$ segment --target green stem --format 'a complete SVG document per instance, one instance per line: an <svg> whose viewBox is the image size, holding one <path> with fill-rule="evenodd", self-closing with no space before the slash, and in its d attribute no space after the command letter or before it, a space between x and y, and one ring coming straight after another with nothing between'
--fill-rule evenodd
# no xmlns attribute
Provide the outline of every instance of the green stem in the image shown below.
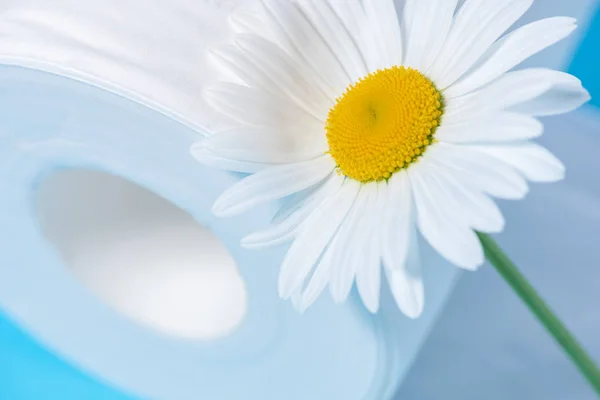
<svg viewBox="0 0 600 400"><path fill-rule="evenodd" d="M486 258L525 303L531 311L545 327L572 360L600 397L600 371L597 366L581 345L530 284L508 257L500 248L492 238L485 234L477 233L485 252Z"/></svg>

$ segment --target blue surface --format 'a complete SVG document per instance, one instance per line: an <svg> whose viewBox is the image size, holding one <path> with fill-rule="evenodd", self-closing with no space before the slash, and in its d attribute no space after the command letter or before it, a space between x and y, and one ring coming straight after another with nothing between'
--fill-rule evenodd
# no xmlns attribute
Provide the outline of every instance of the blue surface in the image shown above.
<svg viewBox="0 0 600 400"><path fill-rule="evenodd" d="M598 75L600 72L600 10L595 16L591 23L590 27L579 48L573 60L569 69L570 73L580 78L585 86L592 95L592 99L591 104L600 107L600 79Z"/></svg>
<svg viewBox="0 0 600 400"><path fill-rule="evenodd" d="M464 273L433 331L426 342L398 395L397 400L592 400L598 399L571 362L492 267L486 266L476 273ZM545 119L546 131L541 141L568 166L566 179L559 183L533 185L530 193L524 201L499 203L507 220L506 230L497 238L500 244L554 310L596 360L600 360L600 267L600 258L597 249L600 238L600 182L598 178L600 139L600 112L589 107L571 115Z"/></svg>
<svg viewBox="0 0 600 400"><path fill-rule="evenodd" d="M51 354L16 327L6 316L0 314L0 399L7 400L132 400L132 398L119 393L89 377Z"/></svg>
<svg viewBox="0 0 600 400"><path fill-rule="evenodd" d="M498 352L493 340L470 342L470 357L459 351L468 349L455 345L461 341L458 336L469 335L464 326L458 326L453 322L460 320L460 312L479 290L483 304L509 302L512 308L520 308L509 292L500 290L498 298L490 298L492 291L481 292L481 284L496 285L497 277L489 270L479 275L472 275L462 281L452 302L424 351L402 392L407 399L426 399L455 398L452 394L463 393L462 400L481 398L476 389L464 390L474 378L483 380L473 387L491 384L516 386L513 392L496 392L507 398L546 398L526 391L520 386L530 373L530 369L548 367L544 380L537 376L541 386L557 374L567 380L574 380L577 387L584 387L578 376L563 359L561 354L553 349L553 345L529 318L528 314L524 311L498 319L517 330L526 328L524 334L534 341L540 338L540 348L522 349L523 342L513 341L504 349L507 357L490 366L490 358ZM49 352L13 325L7 317L0 314L0 400L66 400L75 399L121 400L132 399L87 376ZM600 106L600 80L596 77L600 69L600 56L597 51L600 40L600 13L598 13L572 64L570 72L580 77L594 98L593 103ZM541 276L538 270L536 280L550 292L554 287L555 300L563 314L574 325L579 327L584 325L597 330L597 317L576 314L574 306L586 304L582 296L598 293L598 288L590 282L588 286L579 286L572 283L564 287L570 291L582 291L572 304L568 304L567 294L563 293L564 300L560 300L557 285L546 282L544 276L560 281L564 276L552 270ZM490 311L482 311L480 306L473 305L472 311L474 315L468 328L479 331L477 336L492 337L494 332L504 332L502 327L494 326L493 319L482 317ZM519 234L512 228L513 238L504 241L508 249L520 254L524 264L537 261L526 256L527 251L519 249ZM562 392L560 387L551 386L559 398L573 398L573 392ZM598 336L590 333L585 337L598 355L600 347L593 339ZM578 235L598 235L581 227L574 232ZM483 377L472 375L480 367L489 371L487 375L483 372ZM592 398L586 390L581 388L583 395L577 399ZM597 263L587 259L590 269L597 269ZM502 375L508 370L521 375L521 380L509 373ZM448 364L448 357L454 357L454 367ZM559 141L555 140L553 151L559 148ZM516 207L511 205L508 209L509 213ZM543 352L550 348L550 356ZM577 249L566 249L575 254ZM479 353L473 356L474 349L478 349ZM578 161L572 158L572 165Z"/></svg>

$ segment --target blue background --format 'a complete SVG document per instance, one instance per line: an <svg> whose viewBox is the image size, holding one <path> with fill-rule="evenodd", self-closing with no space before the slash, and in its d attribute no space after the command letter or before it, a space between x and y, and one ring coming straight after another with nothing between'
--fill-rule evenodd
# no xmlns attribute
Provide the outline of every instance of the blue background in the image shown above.
<svg viewBox="0 0 600 400"><path fill-rule="evenodd" d="M592 96L591 104L597 107L600 107L600 78L597 76L600 71L600 11L597 11L585 36L582 41L569 69L569 72L580 78L585 86L590 92Z"/></svg>
<svg viewBox="0 0 600 400"><path fill-rule="evenodd" d="M497 398L525 399L542 398L542 392L533 392L524 385L532 371L547 368L547 372L532 377L542 386L559 376L556 388L552 389L557 399L573 398L582 399L593 398L577 374L557 350L549 355L531 348L522 348L523 342L513 341L506 348L506 341L494 340L494 332L502 332L508 328L504 325L494 326L494 321L505 322L512 333L522 331L524 336L531 335L531 339L541 338L541 349L553 348L553 344L502 284L492 270L488 270L478 274L469 275L462 279L449 305L402 388L399 398L424 400L444 398L481 399L482 392L473 387L511 387L512 392L496 391ZM0 400L54 400L87 399L115 400L134 399L88 376L55 356L14 325L7 316L0 314ZM568 71L580 78L593 96L592 104L600 107L600 80L596 77L600 69L600 13L597 14ZM458 325L452 321L466 319L458 317L466 304L472 303L478 292L482 302L496 303L509 302L518 311L513 318L489 318L489 309L482 311L473 303L471 323ZM561 275L548 272L532 278L549 291L560 283ZM519 239L527 239L522 231L510 233L510 227L503 242L508 250L519 253ZM571 307L557 300L557 311L572 312L577 306L577 295ZM562 394L560 389L565 387L563 380L573 380L581 392L574 392L570 385ZM491 290L481 294L481 285L497 288L498 297L490 298ZM598 286L589 286L588 294L596 293L595 301L598 305ZM498 366L498 352L506 355L505 366ZM599 312L591 319L597 333ZM557 278L556 285L543 281L548 276ZM583 332L583 340L600 336ZM577 291L580 286L565 284L568 290ZM477 341L464 340L476 335L485 339ZM582 326L581 321L566 319L576 326ZM570 293L563 293L561 297L569 301ZM597 271L599 264L587 266ZM468 343L470 348L461 348L461 343ZM570 166L569 160L560 157ZM490 364L493 353L495 362ZM526 265L527 258L521 257ZM588 178L593 178L594 170ZM507 370L512 372L500 375ZM561 155L555 148L551 149ZM595 127L600 128L600 122ZM600 278L597 272L595 278Z"/></svg>

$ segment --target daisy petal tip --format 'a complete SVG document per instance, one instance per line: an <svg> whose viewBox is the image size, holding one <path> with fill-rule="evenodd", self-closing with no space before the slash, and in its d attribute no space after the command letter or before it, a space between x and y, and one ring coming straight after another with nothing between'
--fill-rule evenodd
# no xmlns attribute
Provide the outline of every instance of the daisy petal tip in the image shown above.
<svg viewBox="0 0 600 400"><path fill-rule="evenodd" d="M214 85L209 87L204 88L201 92L201 97L208 103L214 107L218 109L219 102L227 92L226 87Z"/></svg>
<svg viewBox="0 0 600 400"><path fill-rule="evenodd" d="M304 311L302 307L301 300L302 299L299 299L297 294L293 295L295 296L291 296L290 300L292 304L292 306L296 313L300 314L300 315L304 314Z"/></svg>
<svg viewBox="0 0 600 400"><path fill-rule="evenodd" d="M418 319L422 314L423 312L423 308L421 307L415 307L415 308L402 310L403 314L408 318L414 320Z"/></svg>
<svg viewBox="0 0 600 400"><path fill-rule="evenodd" d="M205 101L206 103L212 107L216 108L217 106L216 100L218 96L218 93L212 88L206 88L200 92L200 95L201 99Z"/></svg>
<svg viewBox="0 0 600 400"><path fill-rule="evenodd" d="M560 160L550 153L548 152L546 156L547 158L546 162L548 163L545 169L540 171L540 173L534 177L536 182L543 183L550 183L559 182L565 179L566 175L566 168L564 164Z"/></svg>
<svg viewBox="0 0 600 400"><path fill-rule="evenodd" d="M219 218L223 218L224 216L221 210L218 208L213 207L211 211L214 216Z"/></svg>
<svg viewBox="0 0 600 400"><path fill-rule="evenodd" d="M201 142L200 143L192 145L189 150L190 155L198 162L207 166L211 166L210 161L214 156L210 151L205 143Z"/></svg>
<svg viewBox="0 0 600 400"><path fill-rule="evenodd" d="M530 189L528 184L526 180L522 180L523 184L517 188L513 188L509 193L499 193L493 196L501 199L508 200L519 201L524 199L528 196Z"/></svg>
<svg viewBox="0 0 600 400"><path fill-rule="evenodd" d="M499 225L496 233L500 233L503 232L506 226L506 221L504 218L501 223Z"/></svg>
<svg viewBox="0 0 600 400"><path fill-rule="evenodd" d="M230 13L227 20L228 24L232 27L234 31L240 32L244 32L252 28L252 21L254 16L248 9L237 9Z"/></svg>
<svg viewBox="0 0 600 400"><path fill-rule="evenodd" d="M486 261L485 257L484 259L483 257L482 260L476 264L473 268L473 271L477 271L482 268Z"/></svg>
<svg viewBox="0 0 600 400"><path fill-rule="evenodd" d="M555 17L552 17L548 18L548 19L561 24L566 28L568 28L569 33L573 31L578 27L578 23L577 18L574 17L564 16L561 17L559 16Z"/></svg>
<svg viewBox="0 0 600 400"><path fill-rule="evenodd" d="M557 170L558 168L558 174L560 177L560 179L564 179L566 176L566 167L562 161L558 160L558 165Z"/></svg>
<svg viewBox="0 0 600 400"><path fill-rule="evenodd" d="M505 222L503 219L502 221L498 221L495 225L486 227L486 229L483 229L479 230L483 233L490 234L498 234L504 231L505 226Z"/></svg>
<svg viewBox="0 0 600 400"><path fill-rule="evenodd" d="M206 54L208 59L211 63L217 67L221 67L223 64L227 59L226 53L224 49L216 47L211 47L206 50ZM211 89L209 89L208 88L204 90L205 93Z"/></svg>
<svg viewBox="0 0 600 400"><path fill-rule="evenodd" d="M566 169L564 166L559 170L558 170L554 178L547 181L550 183L563 181L566 177Z"/></svg>
<svg viewBox="0 0 600 400"><path fill-rule="evenodd" d="M494 234L503 232L506 226L506 219L505 219L503 214L500 212L495 221L495 223L491 228L489 233L490 233Z"/></svg>
<svg viewBox="0 0 600 400"><path fill-rule="evenodd" d="M281 300L289 300L291 296L292 295L283 289L284 288L279 287L278 295Z"/></svg>
<svg viewBox="0 0 600 400"><path fill-rule="evenodd" d="M470 272L475 272L479 270L479 265L474 265L470 264L472 265L458 265L456 266L462 270Z"/></svg>
<svg viewBox="0 0 600 400"><path fill-rule="evenodd" d="M240 241L240 245L243 249L250 250L256 249L258 247L253 243L251 242L246 240L246 238L244 238Z"/></svg>
<svg viewBox="0 0 600 400"><path fill-rule="evenodd" d="M235 215L235 213L231 211L231 207L229 207L223 203L220 199L216 199L218 200L213 204L213 206L211 210L212 214L219 218L230 217L234 215Z"/></svg>
<svg viewBox="0 0 600 400"><path fill-rule="evenodd" d="M236 35L233 41L236 46L243 50L248 50L249 47L251 47L250 45L254 39L254 38L249 37L251 36L247 34L240 34Z"/></svg>
<svg viewBox="0 0 600 400"><path fill-rule="evenodd" d="M514 200L521 200L525 199L528 195L530 190L529 185L526 185L524 189L520 192L519 191L518 196L515 196Z"/></svg>
<svg viewBox="0 0 600 400"><path fill-rule="evenodd" d="M196 158L201 157L203 153L206 148L206 145L205 140L201 140L203 141L199 141L192 144L189 149L189 153Z"/></svg>
<svg viewBox="0 0 600 400"><path fill-rule="evenodd" d="M479 251L470 255L469 257L464 257L461 259L448 260L453 264L460 269L473 272L479 270L481 266L485 263L485 258L483 250L483 246L479 245Z"/></svg>
<svg viewBox="0 0 600 400"><path fill-rule="evenodd" d="M416 296L406 296L402 299L397 299L397 303L398 307L403 314L410 319L414 320L419 318L423 312L424 308L424 295L422 291Z"/></svg>
<svg viewBox="0 0 600 400"><path fill-rule="evenodd" d="M486 261L485 260L482 256L481 259L470 261L472 262L466 262L459 264L457 264L458 267L465 270L473 272L478 271L484 263Z"/></svg>
<svg viewBox="0 0 600 400"><path fill-rule="evenodd" d="M206 87L201 93L204 98L206 99L210 99L216 97L218 94L219 93L217 89L213 87Z"/></svg>
<svg viewBox="0 0 600 400"><path fill-rule="evenodd" d="M241 247L245 248L246 249L253 249L257 247L257 239L255 234L249 234L241 239L240 243Z"/></svg>
<svg viewBox="0 0 600 400"><path fill-rule="evenodd" d="M339 305L343 304L345 301L343 294L335 291L333 291L331 295L333 300L334 304Z"/></svg>
<svg viewBox="0 0 600 400"><path fill-rule="evenodd" d="M279 297L283 300L289 300L295 292L296 288L288 282L287 282L280 277L280 279L278 285L278 293Z"/></svg>
<svg viewBox="0 0 600 400"><path fill-rule="evenodd" d="M591 101L592 99L591 93L586 89L582 86L581 85L582 97L582 105L583 105Z"/></svg>
<svg viewBox="0 0 600 400"><path fill-rule="evenodd" d="M366 304L365 302L365 307L369 313L375 315L378 313L380 306L378 302L376 303L370 304Z"/></svg>
<svg viewBox="0 0 600 400"><path fill-rule="evenodd" d="M302 314L304 314L312 304L312 302L308 302L306 298L306 293L303 293L302 299L301 299L300 303L299 312Z"/></svg>
<svg viewBox="0 0 600 400"><path fill-rule="evenodd" d="M210 47L206 49L206 54L210 57L219 57L220 51L215 47Z"/></svg>
<svg viewBox="0 0 600 400"><path fill-rule="evenodd" d="M307 309L302 308L301 304L300 306L296 306L295 309L298 314L302 316L305 314L306 310Z"/></svg>
<svg viewBox="0 0 600 400"><path fill-rule="evenodd" d="M259 232L257 233L253 233L241 239L240 244L242 248L249 250L258 250L267 248L281 244L284 241L278 240L265 240L265 237Z"/></svg>
<svg viewBox="0 0 600 400"><path fill-rule="evenodd" d="M244 29L245 23L244 25L245 20L244 15L240 12L241 11L231 12L227 19L228 24L234 29L239 31Z"/></svg>
<svg viewBox="0 0 600 400"><path fill-rule="evenodd" d="M305 302L301 300L300 302L296 304L295 308L296 310L299 314L304 315L306 312L308 308L308 305L304 303Z"/></svg>
<svg viewBox="0 0 600 400"><path fill-rule="evenodd" d="M420 278L417 279L409 277L404 270L396 270L394 271L388 271L388 278L394 299L399 310L410 319L416 319L421 315L424 309L425 299L424 285Z"/></svg>

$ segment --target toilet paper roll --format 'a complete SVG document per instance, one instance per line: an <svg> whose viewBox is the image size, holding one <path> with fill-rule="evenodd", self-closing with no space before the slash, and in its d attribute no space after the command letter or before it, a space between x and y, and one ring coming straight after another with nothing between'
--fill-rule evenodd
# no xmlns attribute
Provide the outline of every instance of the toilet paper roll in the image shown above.
<svg viewBox="0 0 600 400"><path fill-rule="evenodd" d="M335 306L326 295L303 316L277 297L277 274L285 248L252 253L239 247L240 238L268 223L274 210L265 206L246 216L218 221L209 213L213 200L240 177L200 166L188 155L189 146L219 121L205 108L198 93L214 78L204 63L205 47L228 39L226 19L235 2L181 0L156 2L150 7L142 0L87 2L64 0L45 2L26 0L0 5L0 63L11 66L0 67L0 282L0 306L13 320L52 351L86 371L136 396L154 399L314 399L390 399L415 356L453 284L458 273L429 250L424 255L427 304L423 316L415 322L400 315L387 291L383 293L382 311L375 317L367 313L356 298L343 306ZM238 266L241 282L228 275L232 297L227 297L238 310L241 319L212 338L198 325L152 319L175 311L192 320L198 308L181 309L154 299L174 290L193 294L193 266L180 267L189 261L179 252L173 262L173 275L163 274L158 281L140 264L103 265L103 246L118 246L120 254L143 251L147 236L158 237L152 244L181 233L177 228L166 233L138 216L147 203L117 211L127 199L103 198L115 221L138 217L135 231L123 235L123 225L112 225L91 210L79 215L73 198L99 197L94 191L106 184L107 175L118 177L122 185L136 185L160 197L187 212L205 231L197 243L201 253ZM72 179L56 178L61 170L95 171ZM70 230L82 219L89 219L86 230ZM104 268L114 268L114 282L101 273ZM131 294L129 298L115 299L114 292ZM72 265L84 261L83 270Z"/></svg>
<svg viewBox="0 0 600 400"><path fill-rule="evenodd" d="M138 105L66 79L22 69L4 68L0 71L0 92L3 134L0 138L0 185L3 195L0 201L0 305L10 316L49 348L84 369L126 390L146 398L169 399L281 399L317 399L321 398L368 399L388 399L408 365L443 299L443 286L430 290L428 311L420 321L410 321L401 317L387 293L382 313L375 317L368 315L357 302L335 307L326 296L303 317L276 296L276 281L283 250L250 252L238 247L239 239L268 220L273 210L259 209L249 217L217 221L209 213L211 203L224 188L234 182L236 177L199 166L183 155L198 133ZM248 299L247 314L237 329L227 336L211 340L199 340L169 335L122 315L87 288L64 263L59 252L46 240L32 201L39 186L56 170L65 168L89 169L119 176L149 189L187 211L196 221L212 230L236 260L245 283ZM453 270L433 259L428 263L428 282L440 282L440 275L450 278ZM141 275L139 285L148 278Z"/></svg>

